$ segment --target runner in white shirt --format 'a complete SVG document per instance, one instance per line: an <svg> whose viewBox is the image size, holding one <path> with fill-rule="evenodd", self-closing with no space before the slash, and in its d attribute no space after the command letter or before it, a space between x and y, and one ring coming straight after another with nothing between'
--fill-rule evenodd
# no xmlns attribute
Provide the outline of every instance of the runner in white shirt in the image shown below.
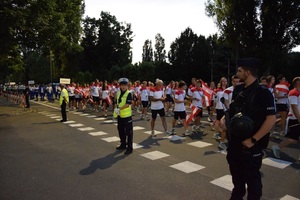
<svg viewBox="0 0 300 200"><path fill-rule="evenodd" d="M299 143L300 135L300 77L295 77L292 82L294 87L289 93L288 97L289 101L290 107L287 125L287 131L286 138L279 144L281 145L273 145L272 148L274 154L276 158L280 158L280 150L285 147L291 144L294 144Z"/></svg>
<svg viewBox="0 0 300 200"><path fill-rule="evenodd" d="M220 127L220 121L221 119L224 115L224 107L225 107L223 103L221 101L222 96L223 98L224 91L227 87L227 79L224 77L222 77L220 81L220 88L217 88L216 92L215 97L214 103L217 116L216 118L215 125L215 132L216 132L213 137L214 138L218 140L222 139L221 138L221 134L222 130Z"/></svg>
<svg viewBox="0 0 300 200"><path fill-rule="evenodd" d="M235 75L231 77L231 84L233 85L225 89L223 93L224 101L224 110L225 112L228 108L229 110L229 104L231 103L232 99L232 95L234 88L235 87L239 84L239 80L238 76ZM224 130L222 130L221 135L221 139L219 145L219 147L225 150L227 149L227 145L225 144L226 136L226 131Z"/></svg>
<svg viewBox="0 0 300 200"><path fill-rule="evenodd" d="M108 86L109 85L105 82L106 83L103 83L101 95L102 100L103 112L103 116L106 117L107 117L107 109L109 106L110 105L108 97L109 99L110 97L109 98L110 92Z"/></svg>
<svg viewBox="0 0 300 200"><path fill-rule="evenodd" d="M75 89L75 84L72 82L67 88L68 93L69 97L69 109L71 110L75 109L75 91L74 93Z"/></svg>
<svg viewBox="0 0 300 200"><path fill-rule="evenodd" d="M164 106L163 102L165 99L163 87L163 81L159 79L156 79L156 86L152 88L151 88L149 96L150 97L151 105L151 109L152 117L150 125L151 123L151 135L155 137L156 135L155 131L154 130L155 123L157 116L157 114L159 114L161 118L163 127L165 132L165 135L168 134Z"/></svg>
<svg viewBox="0 0 300 200"><path fill-rule="evenodd" d="M188 125L186 122L186 110L185 106L186 100L185 101L186 95L186 83L182 81L179 84L179 88L175 94L174 99L174 118L172 122L172 128L170 132L171 136L175 134L175 129L174 129L176 121L179 117L181 119L185 130L184 136L193 134L188 129Z"/></svg>
<svg viewBox="0 0 300 200"><path fill-rule="evenodd" d="M165 93L166 96L165 109L167 116L171 116L172 110L169 109L172 109L174 102L172 94L172 91L175 86L175 82L173 81L172 80L166 88Z"/></svg>
<svg viewBox="0 0 300 200"><path fill-rule="evenodd" d="M148 86L147 85L147 81L143 81L142 86L140 90L139 101L140 99L143 108L142 109L142 114L140 115L140 119L142 119L146 118L147 120L151 120L150 119L147 113L147 108L149 103L149 99L150 91Z"/></svg>
<svg viewBox="0 0 300 200"><path fill-rule="evenodd" d="M199 80L197 80L195 84L195 87L191 89L191 94L192 94L191 98L192 100L192 104L196 106L200 111L198 115L196 116L192 130L195 132L203 132L203 131L200 127L200 122L201 118L203 115L203 107L202 102L205 98L204 93L201 87L201 81Z"/></svg>
<svg viewBox="0 0 300 200"><path fill-rule="evenodd" d="M98 111L98 110L100 103L100 89L98 84L94 82L93 82L91 86L91 94L93 99L93 103L94 109L97 113Z"/></svg>
<svg viewBox="0 0 300 200"><path fill-rule="evenodd" d="M275 85L274 94L275 94L276 102L276 110L280 115L281 130L280 135L284 136L285 134L285 128L288 111L288 97L290 84L288 83L283 75L280 75L278 76L279 84Z"/></svg>

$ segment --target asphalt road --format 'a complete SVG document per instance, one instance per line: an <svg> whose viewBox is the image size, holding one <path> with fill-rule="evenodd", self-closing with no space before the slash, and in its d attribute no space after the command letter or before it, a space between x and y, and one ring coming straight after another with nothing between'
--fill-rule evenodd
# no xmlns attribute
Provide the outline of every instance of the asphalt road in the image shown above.
<svg viewBox="0 0 300 200"><path fill-rule="evenodd" d="M150 126L148 121L139 120L139 115L134 116L134 138L135 148L132 154L124 155L122 151L116 151L115 148L119 143L116 125L108 119L102 119L99 113L95 113L88 110L84 112L68 112L68 123L60 123L60 110L56 103L32 103L35 112L9 117L1 118L0 125L0 200L46 200L61 199L65 200L124 199L149 199L153 200L200 199L229 199L232 186L225 153L218 149L218 142L212 138L213 133L207 125L204 134L196 134L181 140L173 141L161 134L154 138L149 136ZM285 149L281 160L274 159L270 150L266 150L266 155L261 170L263 177L263 199L300 199L300 177L299 144ZM156 130L163 131L159 117L157 121ZM176 128L177 134L183 132L183 128ZM276 142L281 140L271 140L269 147ZM169 127L172 117L167 117Z"/></svg>

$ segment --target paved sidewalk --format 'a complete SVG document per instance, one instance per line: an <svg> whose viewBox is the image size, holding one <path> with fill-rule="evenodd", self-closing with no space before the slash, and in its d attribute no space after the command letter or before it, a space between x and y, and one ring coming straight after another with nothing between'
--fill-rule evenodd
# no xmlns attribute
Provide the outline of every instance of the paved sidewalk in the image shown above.
<svg viewBox="0 0 300 200"><path fill-rule="evenodd" d="M18 104L15 103L11 101L6 99L5 97L1 96L0 97L0 118L6 117L10 117L25 114L35 112L35 109L33 108L28 108L30 109L23 108Z"/></svg>

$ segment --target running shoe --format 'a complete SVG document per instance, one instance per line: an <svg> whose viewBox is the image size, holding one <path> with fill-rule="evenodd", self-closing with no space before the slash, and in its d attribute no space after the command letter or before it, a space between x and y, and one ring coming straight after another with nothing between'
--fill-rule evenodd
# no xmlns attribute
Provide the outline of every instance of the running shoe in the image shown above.
<svg viewBox="0 0 300 200"><path fill-rule="evenodd" d="M173 128L172 128L169 133L171 134L169 135L176 135L175 129Z"/></svg>
<svg viewBox="0 0 300 200"><path fill-rule="evenodd" d="M278 145L273 145L272 148L273 153L276 158L280 158L280 149Z"/></svg>
<svg viewBox="0 0 300 200"><path fill-rule="evenodd" d="M187 130L186 130L184 134L184 136L188 136L192 134L192 132L191 132Z"/></svg>
<svg viewBox="0 0 300 200"><path fill-rule="evenodd" d="M214 139L220 140L221 138L221 137L220 133L215 133L213 136Z"/></svg>
<svg viewBox="0 0 300 200"><path fill-rule="evenodd" d="M223 142L220 142L218 146L222 149L225 150L227 149L227 145Z"/></svg>
<svg viewBox="0 0 300 200"><path fill-rule="evenodd" d="M156 137L156 134L154 130L151 131L151 136Z"/></svg>

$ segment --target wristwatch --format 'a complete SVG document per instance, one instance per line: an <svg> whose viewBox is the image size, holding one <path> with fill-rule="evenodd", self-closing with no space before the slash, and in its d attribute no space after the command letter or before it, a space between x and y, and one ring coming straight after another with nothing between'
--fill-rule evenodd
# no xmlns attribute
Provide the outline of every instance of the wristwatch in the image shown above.
<svg viewBox="0 0 300 200"><path fill-rule="evenodd" d="M254 144L257 142L257 141L258 140L253 137L251 137L251 142Z"/></svg>

